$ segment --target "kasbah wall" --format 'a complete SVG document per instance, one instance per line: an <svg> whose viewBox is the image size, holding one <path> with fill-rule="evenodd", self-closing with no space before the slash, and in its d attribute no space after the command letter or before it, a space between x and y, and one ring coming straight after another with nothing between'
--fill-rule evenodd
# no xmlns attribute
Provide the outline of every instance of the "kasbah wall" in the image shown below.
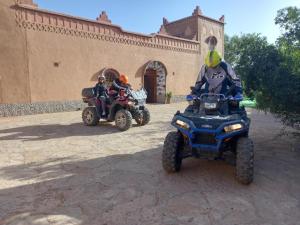
<svg viewBox="0 0 300 225"><path fill-rule="evenodd" d="M98 74L111 71L128 75L130 82L135 90L145 85L144 78L149 68L157 71L156 102L164 102L165 92L172 92L175 100L189 92L189 87L194 83L207 52L207 47L204 41L209 35L215 35L218 39L217 50L224 55L224 16L217 20L204 16L198 6L191 16L172 22L163 19L163 23L158 33L147 35L124 31L121 27L112 24L105 12L102 12L96 20L89 20L40 9L32 0L1 0L0 5L0 116L5 116L71 110L77 107L81 102L81 88L95 85Z"/></svg>

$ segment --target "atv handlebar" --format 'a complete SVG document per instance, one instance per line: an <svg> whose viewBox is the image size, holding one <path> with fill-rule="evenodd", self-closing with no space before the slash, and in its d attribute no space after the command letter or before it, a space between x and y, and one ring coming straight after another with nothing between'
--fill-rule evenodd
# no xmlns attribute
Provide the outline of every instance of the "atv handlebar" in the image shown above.
<svg viewBox="0 0 300 225"><path fill-rule="evenodd" d="M241 101L243 100L243 96L240 94L236 97L231 96L231 95L226 97L224 94L217 94L207 93L203 93L205 94L201 94L199 97L195 95L187 95L186 98L187 101L198 100L203 101L204 97L214 96L218 97L220 101L227 101L225 100L234 101Z"/></svg>
<svg viewBox="0 0 300 225"><path fill-rule="evenodd" d="M204 97L208 97L213 96L220 97L220 100L224 100L223 101L227 99L224 94L217 94L207 93L203 93L205 94L201 94L199 98L199 100L201 100L202 101Z"/></svg>
<svg viewBox="0 0 300 225"><path fill-rule="evenodd" d="M204 97L213 96L220 97L220 100L225 101L225 100L242 101L243 97L241 94L236 94L238 95L237 99L236 97L231 97L233 96L229 94L235 89L235 85L231 85L227 92L224 94L206 93L201 94L199 97L196 95L195 95L192 93L185 98L189 101L198 99L199 100L203 100ZM193 92L194 88L194 87L192 86L190 87Z"/></svg>

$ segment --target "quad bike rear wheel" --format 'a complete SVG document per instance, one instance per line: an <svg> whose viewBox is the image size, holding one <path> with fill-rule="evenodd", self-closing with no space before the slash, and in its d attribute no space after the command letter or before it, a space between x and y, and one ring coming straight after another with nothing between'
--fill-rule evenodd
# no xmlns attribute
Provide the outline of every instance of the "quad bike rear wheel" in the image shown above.
<svg viewBox="0 0 300 225"><path fill-rule="evenodd" d="M115 124L118 128L119 130L124 131L128 130L132 125L132 117L131 113L128 110L122 109L118 111L117 112L115 116Z"/></svg>
<svg viewBox="0 0 300 225"><path fill-rule="evenodd" d="M141 114L142 115L137 116L135 119L136 123L141 126L143 126L149 123L150 119L150 113L148 109L146 108L144 108L144 109Z"/></svg>
<svg viewBox="0 0 300 225"><path fill-rule="evenodd" d="M180 151L182 150L183 144L183 139L182 135L178 132L169 132L165 139L162 155L162 165L165 171L169 173L172 173L180 171L182 162L182 158L180 156Z"/></svg>
<svg viewBox="0 0 300 225"><path fill-rule="evenodd" d="M236 177L239 182L243 184L249 184L253 181L254 169L253 160L254 162L254 150L253 143L251 139L247 137L242 137L237 140L236 151Z"/></svg>
<svg viewBox="0 0 300 225"><path fill-rule="evenodd" d="M83 110L82 115L82 119L84 124L88 126L96 126L98 123L100 119L98 115L97 114L96 108L94 107L87 107Z"/></svg>

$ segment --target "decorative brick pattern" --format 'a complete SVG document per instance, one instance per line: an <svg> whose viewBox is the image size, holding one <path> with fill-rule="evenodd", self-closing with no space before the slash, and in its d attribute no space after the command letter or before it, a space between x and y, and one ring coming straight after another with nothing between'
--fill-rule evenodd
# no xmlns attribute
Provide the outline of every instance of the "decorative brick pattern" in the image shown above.
<svg viewBox="0 0 300 225"><path fill-rule="evenodd" d="M16 19L18 26L25 29L42 32L50 32L65 35L98 40L137 46L161 49L196 54L200 54L200 43L195 41L183 39L162 34L149 35L145 35L123 31L121 27L104 22L100 18L98 21L86 20L79 18L73 17L29 7L25 5L19 4L16 8Z"/></svg>
<svg viewBox="0 0 300 225"><path fill-rule="evenodd" d="M30 115L48 113L62 112L73 111L81 110L88 105L84 103L80 100L75 100L73 101L60 101L44 102L30 103L8 104L0 104L0 117L8 117L15 116ZM185 95L174 95L176 96L172 96L171 101L172 103L183 102L185 101Z"/></svg>
<svg viewBox="0 0 300 225"><path fill-rule="evenodd" d="M31 103L15 104L0 104L0 117L6 117L15 116L28 115L46 113L62 112L69 111L74 111L82 109L87 105L80 100L76 100L74 101L68 101L60 102L62 101L44 102Z"/></svg>

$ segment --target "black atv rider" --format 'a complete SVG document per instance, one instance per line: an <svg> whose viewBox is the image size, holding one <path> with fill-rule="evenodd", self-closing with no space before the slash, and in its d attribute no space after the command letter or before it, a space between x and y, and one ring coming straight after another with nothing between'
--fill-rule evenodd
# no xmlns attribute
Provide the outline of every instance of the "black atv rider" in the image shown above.
<svg viewBox="0 0 300 225"><path fill-rule="evenodd" d="M105 84L105 81L106 79L104 75L99 75L98 78L98 82L93 89L95 97L101 101L101 104L102 112L101 116L105 116L106 114L106 102L108 98L108 93L107 88ZM97 109L99 116L100 114L100 104L96 104Z"/></svg>
<svg viewBox="0 0 300 225"><path fill-rule="evenodd" d="M204 93L227 94L231 95L230 99L238 100L242 100L242 88L240 79L237 76L232 68L228 63L224 62L218 52L214 50L217 43L216 37L211 36L206 39L206 42L209 46L209 52L205 59L205 65L203 65L199 73L195 86L191 93L199 96ZM231 93L227 93L229 88L233 86ZM201 86L205 85L204 88Z"/></svg>

